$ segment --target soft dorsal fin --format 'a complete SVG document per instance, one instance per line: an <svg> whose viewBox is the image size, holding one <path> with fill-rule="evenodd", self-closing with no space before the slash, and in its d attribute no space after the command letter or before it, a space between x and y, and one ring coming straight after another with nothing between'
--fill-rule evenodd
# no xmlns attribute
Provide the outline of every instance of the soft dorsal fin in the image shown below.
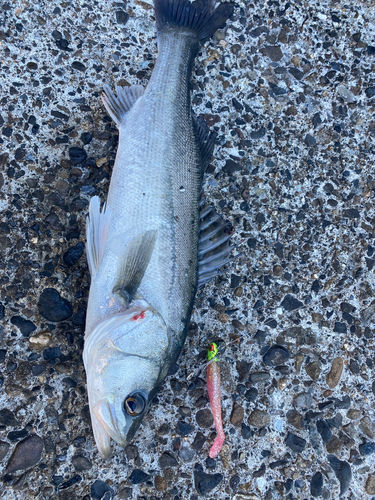
<svg viewBox="0 0 375 500"><path fill-rule="evenodd" d="M89 210L89 214L86 219L86 237L87 241L86 248L87 259L91 276L93 276L97 270L104 252L105 247L108 235L111 217L111 209L104 203L102 211L100 211L100 199L98 196L94 196L90 201Z"/></svg>
<svg viewBox="0 0 375 500"><path fill-rule="evenodd" d="M204 120L198 117L194 117L195 124L197 137L200 147L202 162L202 172L204 173L208 166L213 152L215 141L217 136L216 132L212 132L209 128Z"/></svg>
<svg viewBox="0 0 375 500"><path fill-rule="evenodd" d="M112 291L122 297L125 301L127 305L131 302L142 280L152 255L157 235L156 230L150 230L145 233L137 236L131 240L124 255L120 260L118 270L116 282Z"/></svg>
<svg viewBox="0 0 375 500"><path fill-rule="evenodd" d="M144 88L140 85L133 85L129 87L125 87L115 86L117 98L111 88L107 85L103 85L104 91L105 92L101 97L107 111L119 128L124 119L127 112L131 109L134 104L144 93Z"/></svg>
<svg viewBox="0 0 375 500"><path fill-rule="evenodd" d="M231 233L228 229L227 223L216 212L212 207L203 205L200 210L200 224L199 247L199 252L198 257L199 261L198 276L198 286L201 287L215 277L221 274L220 268L225 264L236 258L229 256L235 247L230 244Z"/></svg>

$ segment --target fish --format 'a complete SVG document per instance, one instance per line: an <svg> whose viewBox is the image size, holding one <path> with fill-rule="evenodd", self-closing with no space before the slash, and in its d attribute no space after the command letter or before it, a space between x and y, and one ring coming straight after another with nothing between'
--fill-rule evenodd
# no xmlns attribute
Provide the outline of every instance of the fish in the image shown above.
<svg viewBox="0 0 375 500"><path fill-rule="evenodd" d="M192 113L190 101L190 78L195 58L202 46L218 29L223 27L235 8L229 3L216 4L211 0L154 0L157 33L158 57L147 87L136 85L115 88L116 93L106 84L102 98L103 104L119 130L119 143L106 202L102 206L98 196L91 198L86 224L86 251L91 280L86 319L83 359L86 372L88 398L93 432L98 451L104 460L112 455L112 440L122 447L126 447L135 434L170 369L176 362L184 343L197 289L218 275L222 266L231 259L230 233L224 220L208 205L201 201L203 175L212 155L216 134L210 131L206 124Z"/></svg>

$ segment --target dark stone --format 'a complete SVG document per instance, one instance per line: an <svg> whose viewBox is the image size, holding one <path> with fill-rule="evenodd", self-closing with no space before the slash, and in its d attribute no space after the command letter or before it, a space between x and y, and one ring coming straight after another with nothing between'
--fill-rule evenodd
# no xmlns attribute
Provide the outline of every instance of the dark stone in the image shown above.
<svg viewBox="0 0 375 500"><path fill-rule="evenodd" d="M203 433L199 431L196 435L192 444L191 445L192 448L197 451L201 450L206 440L206 438L203 434Z"/></svg>
<svg viewBox="0 0 375 500"><path fill-rule="evenodd" d="M81 472L92 468L92 464L85 456L81 455L76 455L72 457L72 464L77 472Z"/></svg>
<svg viewBox="0 0 375 500"><path fill-rule="evenodd" d="M239 110L243 110L244 108L242 104L235 98L232 98L232 102L234 107L235 107L235 109Z"/></svg>
<svg viewBox="0 0 375 500"><path fill-rule="evenodd" d="M7 454L10 447L9 443L8 443L4 441L0 441L0 461L4 459Z"/></svg>
<svg viewBox="0 0 375 500"><path fill-rule="evenodd" d="M195 428L191 425L181 420L181 421L178 422L176 426L176 430L177 434L183 437L186 436L191 433L194 429Z"/></svg>
<svg viewBox="0 0 375 500"><path fill-rule="evenodd" d="M249 363L245 360L239 360L241 361L236 361L236 367L238 374L238 379L241 383L246 378L250 370L251 364Z"/></svg>
<svg viewBox="0 0 375 500"><path fill-rule="evenodd" d="M236 492L240 483L240 477L236 474L233 476L232 476L229 482L230 488L235 492Z"/></svg>
<svg viewBox="0 0 375 500"><path fill-rule="evenodd" d="M171 452L167 451L162 454L159 459L159 464L162 469L166 468L167 467L174 467L178 465L178 462L174 455Z"/></svg>
<svg viewBox="0 0 375 500"><path fill-rule="evenodd" d="M314 475L311 480L310 486L310 490L311 494L314 498L321 496L323 492L323 475L319 471L314 474Z"/></svg>
<svg viewBox="0 0 375 500"><path fill-rule="evenodd" d="M293 75L295 79L296 78L299 81L303 79L304 75L303 71L299 70L298 68L292 67L288 69L289 73Z"/></svg>
<svg viewBox="0 0 375 500"><path fill-rule="evenodd" d="M252 437L254 433L254 431L252 431L250 427L243 423L242 422L241 431L241 437L244 439L250 439L250 437Z"/></svg>
<svg viewBox="0 0 375 500"><path fill-rule="evenodd" d="M258 395L258 390L254 387L252 387L248 389L245 394L245 397L247 401L255 401Z"/></svg>
<svg viewBox="0 0 375 500"><path fill-rule="evenodd" d="M333 331L337 333L347 333L347 325L344 323L339 322L335 322L334 330Z"/></svg>
<svg viewBox="0 0 375 500"><path fill-rule="evenodd" d="M13 427L20 425L14 414L11 410L5 408L1 410L0 411L0 424L3 425Z"/></svg>
<svg viewBox="0 0 375 500"><path fill-rule="evenodd" d="M303 306L303 303L301 302L291 294L287 294L284 298L280 305L282 307L287 311L292 311L298 309Z"/></svg>
<svg viewBox="0 0 375 500"><path fill-rule="evenodd" d="M107 492L113 494L113 489L105 482L101 480L96 480L91 486L91 491L90 489L91 496L93 500L101 500Z"/></svg>
<svg viewBox="0 0 375 500"><path fill-rule="evenodd" d="M68 480L60 484L58 487L59 490L64 490L69 488L74 485L78 483L82 480L82 478L79 474L76 475L72 477ZM67 498L65 497L64 496L62 500L64 500Z"/></svg>
<svg viewBox="0 0 375 500"><path fill-rule="evenodd" d="M85 248L85 246L83 242L79 242L74 246L70 248L64 253L63 258L65 264L69 266L73 266L80 259L84 252Z"/></svg>
<svg viewBox="0 0 375 500"><path fill-rule="evenodd" d="M305 144L310 147L315 146L316 144L316 140L312 135L308 134L307 134L305 138Z"/></svg>
<svg viewBox="0 0 375 500"><path fill-rule="evenodd" d="M350 408L351 402L350 396L348 395L344 395L342 400L341 400L337 398L333 398L336 409L346 409Z"/></svg>
<svg viewBox="0 0 375 500"><path fill-rule="evenodd" d="M196 414L196 420L200 428L210 428L213 424L214 422L211 410L207 409L201 409L203 410L199 410Z"/></svg>
<svg viewBox="0 0 375 500"><path fill-rule="evenodd" d="M316 423L317 430L321 436L324 443L328 442L331 439L332 435L331 429L328 423L324 420L318 420Z"/></svg>
<svg viewBox="0 0 375 500"><path fill-rule="evenodd" d="M256 28L255 28L249 32L249 35L253 38L257 38L263 34L268 34L269 32L269 28L265 26L261 26Z"/></svg>
<svg viewBox="0 0 375 500"><path fill-rule="evenodd" d="M43 317L49 321L56 322L62 321L67 319L72 316L73 310L71 303L67 300L61 297L57 290L50 288L45 288L39 298L38 307L39 312Z"/></svg>
<svg viewBox="0 0 375 500"><path fill-rule="evenodd" d="M356 309L356 307L351 304L346 302L342 302L340 305L342 312L347 313L353 313Z"/></svg>
<svg viewBox="0 0 375 500"><path fill-rule="evenodd" d="M259 139L265 136L266 132L266 130L264 126L263 125L260 129L253 131L250 133L250 137L253 139Z"/></svg>
<svg viewBox="0 0 375 500"><path fill-rule="evenodd" d="M360 212L356 209L345 209L343 212L344 216L345 216L351 219L359 219L360 217Z"/></svg>
<svg viewBox="0 0 375 500"><path fill-rule="evenodd" d="M90 143L92 139L92 135L88 132L83 132L80 137L84 145L86 145Z"/></svg>
<svg viewBox="0 0 375 500"><path fill-rule="evenodd" d="M219 485L223 478L223 474L214 474L210 475L195 469L194 472L194 479L195 487L199 494L205 495L211 491Z"/></svg>
<svg viewBox="0 0 375 500"><path fill-rule="evenodd" d="M11 319L11 323L19 328L19 329L24 337L28 337L32 332L36 330L36 326L31 322L33 321L27 320L19 316L13 316Z"/></svg>
<svg viewBox="0 0 375 500"><path fill-rule="evenodd" d="M82 63L78 61L74 61L72 64L72 68L77 70L83 72L86 70L86 66Z"/></svg>
<svg viewBox="0 0 375 500"><path fill-rule="evenodd" d="M43 354L44 361L45 360L49 360L56 359L61 357L61 352L60 347L57 346L53 347L44 349Z"/></svg>
<svg viewBox="0 0 375 500"><path fill-rule="evenodd" d="M128 22L129 18L129 14L122 10L118 10L115 14L116 14L116 20L118 24L120 24L124 25Z"/></svg>
<svg viewBox="0 0 375 500"><path fill-rule="evenodd" d="M71 321L74 326L81 326L85 325L86 316L86 312L82 309L78 309L77 313L74 315Z"/></svg>
<svg viewBox="0 0 375 500"><path fill-rule="evenodd" d="M272 329L275 329L277 327L277 323L276 319L272 318L268 318L264 323L266 327L267 326Z"/></svg>
<svg viewBox="0 0 375 500"><path fill-rule="evenodd" d="M0 320L2 320L4 318L5 314L5 309L3 305L1 303L0 305Z"/></svg>
<svg viewBox="0 0 375 500"><path fill-rule="evenodd" d="M288 422L296 428L299 429L303 429L304 427L304 419L302 414L301 414L296 410L292 409L287 412L286 415Z"/></svg>
<svg viewBox="0 0 375 500"><path fill-rule="evenodd" d="M151 476L140 469L135 469L131 474L129 478L131 482L135 485L143 483L151 479Z"/></svg>
<svg viewBox="0 0 375 500"><path fill-rule="evenodd" d="M236 288L240 285L242 278L241 276L238 276L232 273L231 278L230 288Z"/></svg>
<svg viewBox="0 0 375 500"><path fill-rule="evenodd" d="M367 88L365 92L367 97L369 98L373 98L371 97L375 96L375 87L370 87L368 88Z"/></svg>
<svg viewBox="0 0 375 500"><path fill-rule="evenodd" d="M46 366L42 365L33 365L31 369L34 376L38 376L46 370Z"/></svg>
<svg viewBox="0 0 375 500"><path fill-rule="evenodd" d="M362 455L369 455L375 452L375 444L370 442L367 442L360 445L359 446L359 450Z"/></svg>
<svg viewBox="0 0 375 500"><path fill-rule="evenodd" d="M223 170L224 173L228 174L232 174L238 171L242 170L242 166L234 161L230 159L228 160L227 160L225 165L222 170Z"/></svg>
<svg viewBox="0 0 375 500"><path fill-rule="evenodd" d="M280 47L281 46L266 46L262 48L259 50L263 53L262 54L268 57L274 62L276 62L283 58L283 54Z"/></svg>
<svg viewBox="0 0 375 500"><path fill-rule="evenodd" d="M296 452L300 453L305 449L306 445L306 440L294 434L289 432L286 439L285 444L291 449Z"/></svg>
<svg viewBox="0 0 375 500"><path fill-rule="evenodd" d="M283 364L290 359L291 355L287 348L280 345L274 345L263 355L263 361L266 366L277 366Z"/></svg>
<svg viewBox="0 0 375 500"><path fill-rule="evenodd" d="M255 478L261 477L265 474L266 468L265 463L262 463L259 469L254 471L253 476Z"/></svg>
<svg viewBox="0 0 375 500"><path fill-rule="evenodd" d="M34 434L19 442L16 446L9 460L6 470L8 473L12 473L21 470L30 468L37 464L41 458L43 450L43 441L38 435Z"/></svg>
<svg viewBox="0 0 375 500"><path fill-rule="evenodd" d="M257 240L254 238L249 238L247 241L247 243L250 249L251 248L256 248Z"/></svg>
<svg viewBox="0 0 375 500"><path fill-rule="evenodd" d="M56 46L61 50L62 50L66 51L71 52L73 49L69 47L69 41L65 39L61 38L61 39L55 41Z"/></svg>
<svg viewBox="0 0 375 500"><path fill-rule="evenodd" d="M259 330L258 330L253 338L256 340L259 345L261 345L265 343L268 333L267 331Z"/></svg>
<svg viewBox="0 0 375 500"><path fill-rule="evenodd" d="M29 432L25 429L21 429L23 430L15 431L11 431L7 434L7 438L12 442L16 442L24 438L29 435Z"/></svg>
<svg viewBox="0 0 375 500"><path fill-rule="evenodd" d="M1 349L0 352L0 364L4 363L7 351L3 349Z"/></svg>
<svg viewBox="0 0 375 500"><path fill-rule="evenodd" d="M340 483L340 495L343 495L347 490L351 481L352 477L352 471L350 465L346 461L341 461L333 455L328 455L327 458L331 467Z"/></svg>
<svg viewBox="0 0 375 500"><path fill-rule="evenodd" d="M81 163L86 160L87 156L87 155L86 151L82 148L78 147L71 147L69 150L69 154L71 161L73 165L77 165Z"/></svg>
<svg viewBox="0 0 375 500"><path fill-rule="evenodd" d="M269 380L271 376L269 372L255 372L250 375L249 379L252 384L261 383L265 382Z"/></svg>
<svg viewBox="0 0 375 500"><path fill-rule="evenodd" d="M322 122L321 118L320 113L315 113L312 119L312 121L314 128L317 128Z"/></svg>

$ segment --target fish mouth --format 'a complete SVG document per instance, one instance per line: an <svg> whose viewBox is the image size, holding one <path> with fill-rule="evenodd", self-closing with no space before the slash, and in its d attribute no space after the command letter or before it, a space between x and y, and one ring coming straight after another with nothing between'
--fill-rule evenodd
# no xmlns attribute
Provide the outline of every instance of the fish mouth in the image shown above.
<svg viewBox="0 0 375 500"><path fill-rule="evenodd" d="M111 439L124 449L127 446L135 434L141 423L146 412L146 408L138 417L131 417L125 414L125 427L116 416L115 405L106 399L101 400L97 401L92 410L92 416L94 435L95 439L100 455L105 459L110 457L112 452Z"/></svg>

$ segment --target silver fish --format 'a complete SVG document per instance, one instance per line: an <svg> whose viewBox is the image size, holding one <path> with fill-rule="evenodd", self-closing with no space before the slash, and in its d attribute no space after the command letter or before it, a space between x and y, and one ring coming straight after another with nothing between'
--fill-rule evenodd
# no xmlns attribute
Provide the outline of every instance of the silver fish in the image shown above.
<svg viewBox="0 0 375 500"><path fill-rule="evenodd" d="M83 358L86 371L89 402L94 437L101 456L107 459L111 453L111 438L124 448L134 435L154 395L177 358L183 346L197 288L218 274L218 269L229 260L230 247L224 221L210 208L200 208L200 196L203 173L211 156L215 137L204 124L192 115L190 104L189 82L194 59L202 45L217 29L222 27L234 9L230 3L221 3L216 9L212 0L154 0L159 52L156 64L146 90L137 85L127 88L116 87L116 96L108 86L104 87L103 103L119 129L119 144L107 200L101 211L98 196L91 200L87 222L87 254L91 278Z"/></svg>

